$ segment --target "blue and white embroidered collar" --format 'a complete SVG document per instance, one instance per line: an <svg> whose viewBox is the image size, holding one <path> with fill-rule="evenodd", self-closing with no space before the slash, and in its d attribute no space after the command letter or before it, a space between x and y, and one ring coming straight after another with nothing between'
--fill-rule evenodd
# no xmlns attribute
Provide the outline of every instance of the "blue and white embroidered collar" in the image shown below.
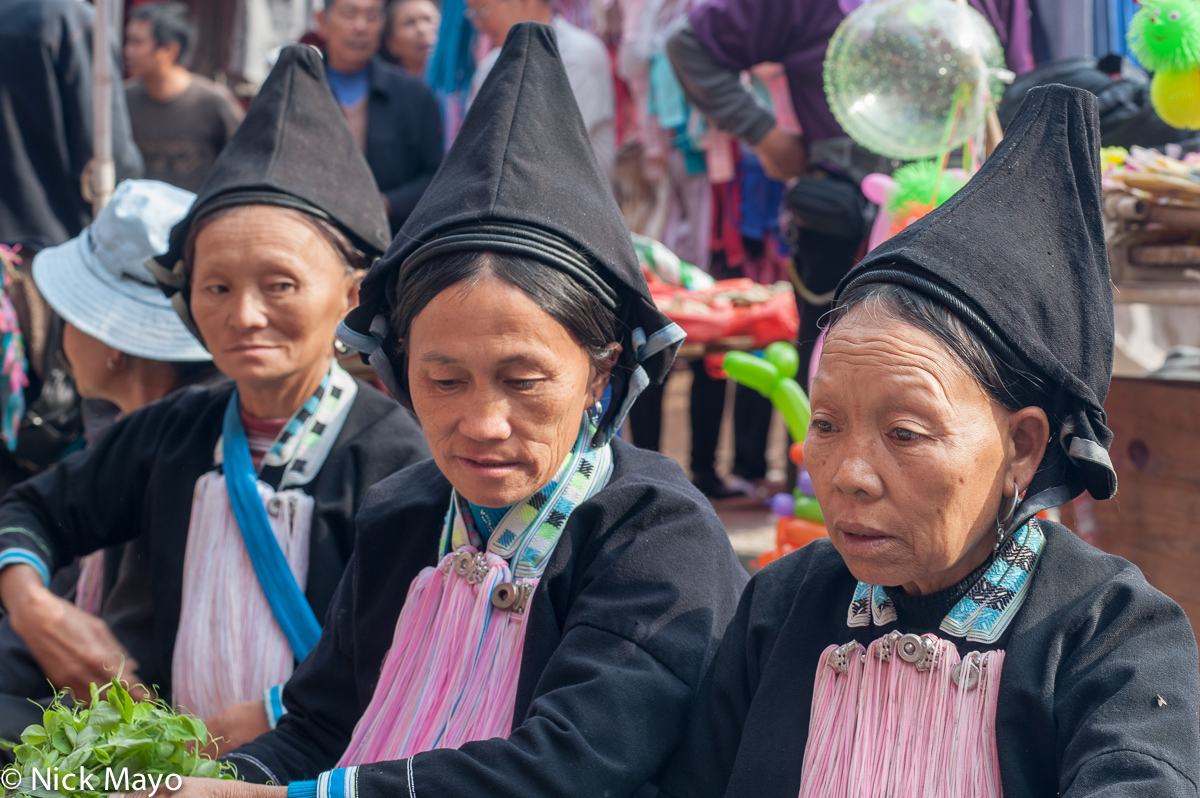
<svg viewBox="0 0 1200 798"><path fill-rule="evenodd" d="M940 625L941 631L953 636L985 644L996 643L1022 605L1030 587L1030 578L1037 565L1044 546L1045 537L1035 517L1010 536L987 571L945 617ZM897 621L896 608L882 587L859 582L848 610L847 624L851 627L883 626Z"/></svg>
<svg viewBox="0 0 1200 798"><path fill-rule="evenodd" d="M339 435L354 404L358 388L354 379L334 358L330 365L330 369L317 391L293 415L281 431L263 460L260 470L271 467L283 467L285 471L280 483L283 488L305 486L313 480L323 465ZM214 453L214 466L223 465L223 435L217 441Z"/></svg>

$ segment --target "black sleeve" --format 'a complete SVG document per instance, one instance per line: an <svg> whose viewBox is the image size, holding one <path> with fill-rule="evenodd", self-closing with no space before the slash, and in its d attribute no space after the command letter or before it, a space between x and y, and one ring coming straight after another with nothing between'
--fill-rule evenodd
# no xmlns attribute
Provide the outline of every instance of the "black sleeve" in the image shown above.
<svg viewBox="0 0 1200 798"><path fill-rule="evenodd" d="M1060 719L1058 745L1060 756L1059 794L1065 798L1138 795L1195 796L1200 775L1200 666L1193 629L1180 606L1149 586L1132 566L1117 575L1104 589L1104 595L1076 625L1065 646L1071 653L1059 666L1054 694L1054 715Z"/></svg>
<svg viewBox="0 0 1200 798"><path fill-rule="evenodd" d="M394 230L399 228L412 212L440 165L443 154L443 139L440 109L432 91L422 84L415 103L416 107L413 113L419 132L412 153L419 166L419 174L412 179L383 191L391 207L390 222Z"/></svg>
<svg viewBox="0 0 1200 798"><path fill-rule="evenodd" d="M666 43L667 53L687 100L698 109L718 128L746 141L753 146L759 142L775 124L774 116L759 104L752 93L741 82L738 71L720 63L697 37L687 17L683 15L675 25Z"/></svg>
<svg viewBox="0 0 1200 798"><path fill-rule="evenodd" d="M660 784L662 798L699 798L724 796L741 742L744 724L757 689L760 665L765 659L761 637L756 631L762 625L761 610L755 600L762 581L760 572L746 587L735 615L700 686L683 738L664 771ZM776 632L778 624L772 624L770 631Z"/></svg>
<svg viewBox="0 0 1200 798"><path fill-rule="evenodd" d="M144 491L151 477L152 462L161 444L171 401L156 402L115 423L99 441L34 477L11 488L0 501L0 557L14 548L39 554L52 573L75 557L136 538L140 534Z"/></svg>

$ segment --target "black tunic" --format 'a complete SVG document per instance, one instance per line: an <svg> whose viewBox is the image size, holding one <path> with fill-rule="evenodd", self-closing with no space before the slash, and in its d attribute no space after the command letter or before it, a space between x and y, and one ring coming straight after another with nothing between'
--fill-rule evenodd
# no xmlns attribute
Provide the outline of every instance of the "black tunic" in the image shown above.
<svg viewBox="0 0 1200 798"><path fill-rule="evenodd" d="M416 794L447 796L629 796L652 778L680 737L699 680L734 609L746 577L713 510L673 461L614 439L614 470L608 485L572 513L531 604L511 736L417 754L412 761ZM423 567L434 565L452 488L431 461L409 468L374 487L360 512L355 556L334 602L321 641L284 688L288 712L275 730L230 754L243 779L281 784L312 778L335 766L372 695L409 585ZM409 795L405 761L360 767L357 794L362 797Z"/></svg>
<svg viewBox="0 0 1200 798"><path fill-rule="evenodd" d="M1134 565L1090 547L1061 525L1041 522L1047 540L1025 601L1001 639L994 646L965 643L938 630L942 612L922 613L919 604L944 605L937 593L927 601L897 602L898 624L848 628L847 611L857 583L829 541L818 541L768 566L750 582L699 693L685 741L671 760L663 785L664 796L794 798L799 792L815 675L820 654L829 645L857 640L864 645L895 629L953 639L960 651L1006 649L995 725L1004 797L1110 795L1196 796L1200 771L1200 665L1192 629L1180 606L1149 585Z"/></svg>
<svg viewBox="0 0 1200 798"><path fill-rule="evenodd" d="M186 389L139 410L114 424L98 443L68 458L55 467L11 489L0 503L0 552L13 547L45 552L52 572L75 557L132 540L146 559L152 608L149 613L127 612L108 620L116 636L140 665L139 676L169 698L172 658L180 614L185 550L196 480L213 469L214 452L233 385ZM353 518L370 486L384 477L429 456L428 448L412 414L361 381L356 398L335 444L316 477L301 489L315 498L306 595L317 617L323 619L354 546Z"/></svg>

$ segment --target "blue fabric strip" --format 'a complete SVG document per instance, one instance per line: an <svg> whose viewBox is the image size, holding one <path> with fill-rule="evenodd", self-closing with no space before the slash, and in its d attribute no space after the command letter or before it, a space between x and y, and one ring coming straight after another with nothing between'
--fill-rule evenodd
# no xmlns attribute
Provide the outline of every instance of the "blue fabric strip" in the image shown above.
<svg viewBox="0 0 1200 798"><path fill-rule="evenodd" d="M379 348L381 344L381 340L369 335L364 335L354 330L342 320L336 330L336 336L345 345L361 353L369 354Z"/></svg>
<svg viewBox="0 0 1200 798"><path fill-rule="evenodd" d="M233 511L256 574L274 615L286 637L297 660L303 660L319 639L321 632L320 624L297 583L272 531L266 511L257 489L257 480L239 410L239 395L235 388L226 409L223 428L224 472Z"/></svg>
<svg viewBox="0 0 1200 798"><path fill-rule="evenodd" d="M316 781L298 783L305 792L300 792L294 797L291 790L289 785L289 798L357 798L357 766L340 768L325 772L319 775ZM313 785L312 792L307 792L309 784Z"/></svg>
<svg viewBox="0 0 1200 798"><path fill-rule="evenodd" d="M276 728L279 720L288 712L282 703L282 695L283 683L266 689L263 694L264 709L266 714L269 726L272 729Z"/></svg>
<svg viewBox="0 0 1200 798"><path fill-rule="evenodd" d="M318 783L315 779L311 781L298 781L290 783L287 788L287 792L288 798L317 798L317 789Z"/></svg>
<svg viewBox="0 0 1200 798"><path fill-rule="evenodd" d="M8 565L21 564L28 564L36 569L47 587L50 583L50 575L48 567L44 560L32 552L24 549L9 549L0 554L0 570Z"/></svg>

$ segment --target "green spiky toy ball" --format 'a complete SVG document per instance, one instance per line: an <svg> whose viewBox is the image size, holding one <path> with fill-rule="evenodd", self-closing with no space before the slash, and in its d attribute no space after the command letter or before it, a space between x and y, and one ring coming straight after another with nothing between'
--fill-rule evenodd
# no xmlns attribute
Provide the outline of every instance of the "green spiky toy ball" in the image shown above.
<svg viewBox="0 0 1200 798"><path fill-rule="evenodd" d="M1160 117L1175 128L1200 129L1200 0L1146 0L1132 19L1128 33L1128 44L1140 63L1154 74L1151 85L1151 100Z"/></svg>

